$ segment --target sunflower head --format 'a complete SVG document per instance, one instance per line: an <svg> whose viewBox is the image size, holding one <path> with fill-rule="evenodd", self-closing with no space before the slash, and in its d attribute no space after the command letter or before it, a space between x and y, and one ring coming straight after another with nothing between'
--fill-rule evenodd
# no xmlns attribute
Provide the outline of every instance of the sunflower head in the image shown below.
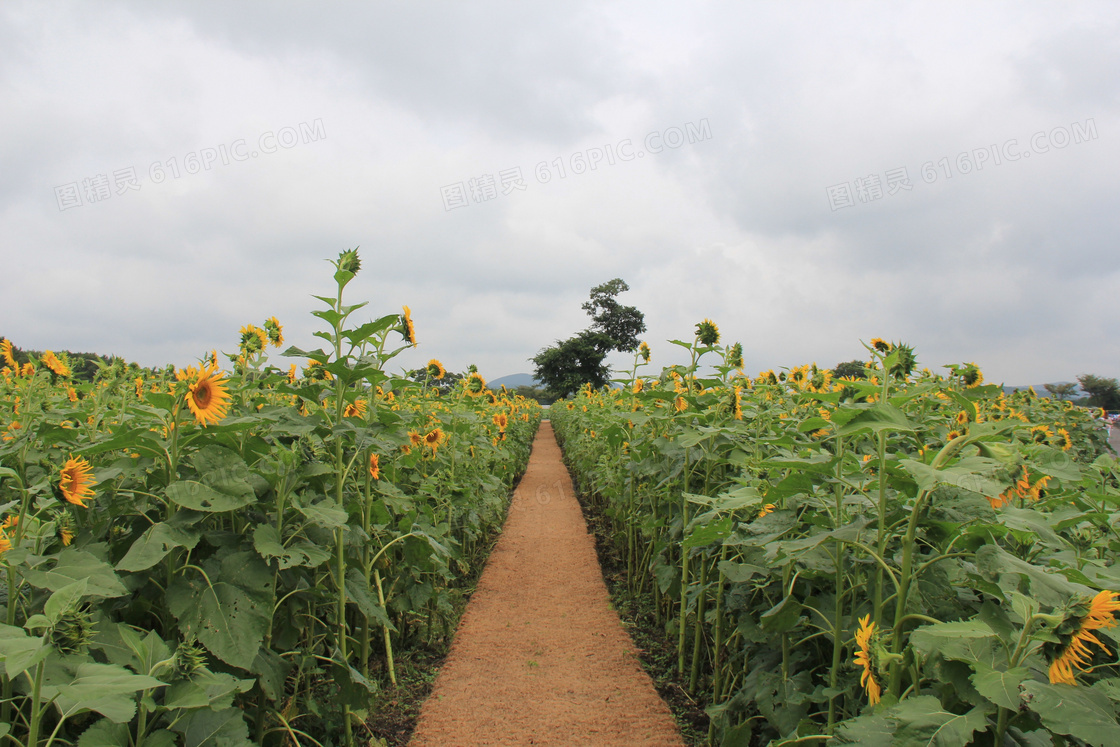
<svg viewBox="0 0 1120 747"><path fill-rule="evenodd" d="M681 396L677 396L674 401L674 407L677 412L683 412L687 409L688 405L687 401Z"/></svg>
<svg viewBox="0 0 1120 747"><path fill-rule="evenodd" d="M402 307L404 312L400 315L400 325L399 330L405 341L411 345L416 345L415 329L410 309L407 305Z"/></svg>
<svg viewBox="0 0 1120 747"><path fill-rule="evenodd" d="M276 317L272 316L264 322L264 325L268 340L273 346L278 348L282 345L284 340L282 327Z"/></svg>
<svg viewBox="0 0 1120 747"><path fill-rule="evenodd" d="M775 504L767 503L762 506L756 518L762 518L774 511L776 507Z"/></svg>
<svg viewBox="0 0 1120 747"><path fill-rule="evenodd" d="M13 344L9 339L5 338L0 341L0 355L2 355L4 361L11 370L18 372L21 368L14 358L13 353Z"/></svg>
<svg viewBox="0 0 1120 747"><path fill-rule="evenodd" d="M375 480L378 480L380 476L379 461L379 455L377 454L371 453L369 457L369 462L368 467L371 478Z"/></svg>
<svg viewBox="0 0 1120 747"><path fill-rule="evenodd" d="M736 420L743 420L742 406L742 386L734 386L732 389L732 414Z"/></svg>
<svg viewBox="0 0 1120 747"><path fill-rule="evenodd" d="M94 637L94 623L92 615L88 609L81 607L76 607L64 611L50 629L50 639L55 648L64 655L80 653L86 649Z"/></svg>
<svg viewBox="0 0 1120 747"><path fill-rule="evenodd" d="M367 405L366 400L360 398L351 403L347 404L343 412L344 417L355 417L360 418L364 417L367 411Z"/></svg>
<svg viewBox="0 0 1120 747"><path fill-rule="evenodd" d="M1107 653L1105 645L1093 634L1094 630L1115 627L1120 619L1120 601L1116 592L1100 591L1093 599L1082 598L1070 606L1063 614L1053 633L1058 640L1045 642L1041 650L1050 662L1049 677L1051 684L1077 685L1073 669L1086 670L1092 662L1093 653L1088 644L1094 644Z"/></svg>
<svg viewBox="0 0 1120 747"><path fill-rule="evenodd" d="M889 353L892 349L892 344L878 337L871 339L870 344L873 349L881 353Z"/></svg>
<svg viewBox="0 0 1120 747"><path fill-rule="evenodd" d="M31 377L35 372L35 368L33 364L29 361L25 362L20 370L21 375L25 377Z"/></svg>
<svg viewBox="0 0 1120 747"><path fill-rule="evenodd" d="M493 418L493 423L499 427L499 429L504 431L508 425L508 416L504 413L497 413Z"/></svg>
<svg viewBox="0 0 1120 747"><path fill-rule="evenodd" d="M726 365L732 368L741 369L743 366L743 351L742 344L736 341L729 349L725 359Z"/></svg>
<svg viewBox="0 0 1120 747"><path fill-rule="evenodd" d="M876 630L876 624L870 622L870 613L859 620L860 627L856 634L855 639L857 649L854 659L854 663L863 670L861 676L861 684L865 689L870 704L875 705L880 701L881 689L876 679L878 664L875 648Z"/></svg>
<svg viewBox="0 0 1120 747"><path fill-rule="evenodd" d="M446 439L444 432L439 428L437 427L423 436L423 443L435 453Z"/></svg>
<svg viewBox="0 0 1120 747"><path fill-rule="evenodd" d="M267 333L262 329L252 324L244 325L240 330L240 339L239 346L242 354L246 356L261 352L267 347L268 341Z"/></svg>
<svg viewBox="0 0 1120 747"><path fill-rule="evenodd" d="M348 273L352 276L357 274L361 269L361 261L356 248L341 252L338 258L334 263L337 269L341 273Z"/></svg>
<svg viewBox="0 0 1120 747"><path fill-rule="evenodd" d="M1073 446L1071 437L1067 429L1061 427L1057 429L1058 439L1058 444L1063 451L1069 451Z"/></svg>
<svg viewBox="0 0 1120 747"><path fill-rule="evenodd" d="M651 351L649 346L647 342L644 341L640 343L638 351L640 356L642 357L644 363L649 363L651 358Z"/></svg>
<svg viewBox="0 0 1120 747"><path fill-rule="evenodd" d="M709 347L718 344L720 335L717 325L711 320L706 318L701 322L696 325L696 337L701 344Z"/></svg>
<svg viewBox="0 0 1120 747"><path fill-rule="evenodd" d="M92 474L92 466L82 457L70 457L60 469L59 488L65 501L86 508L86 501L93 497L92 485L95 483Z"/></svg>
<svg viewBox="0 0 1120 747"><path fill-rule="evenodd" d="M42 363L55 374L60 377L65 378L71 376L71 369L51 351L47 349L42 356Z"/></svg>
<svg viewBox="0 0 1120 747"><path fill-rule="evenodd" d="M486 384L484 378L476 371L472 371L465 380L464 387L467 394L471 396L481 396L486 390Z"/></svg>
<svg viewBox="0 0 1120 747"><path fill-rule="evenodd" d="M305 377L314 381L329 381L333 380L333 376L330 371L326 369L320 361L312 359L308 361L308 365L304 367L303 372Z"/></svg>
<svg viewBox="0 0 1120 747"><path fill-rule="evenodd" d="M193 380L188 379L189 385L186 397L188 406L198 423L204 426L215 424L226 417L231 397L228 391L226 378L213 366L209 366L200 371L196 371Z"/></svg>
<svg viewBox="0 0 1120 747"><path fill-rule="evenodd" d="M437 380L443 379L446 373L445 368L439 360L435 359L431 359L428 363L426 368L427 376L432 379Z"/></svg>
<svg viewBox="0 0 1120 747"><path fill-rule="evenodd" d="M632 393L636 394L640 393L644 387L644 380L640 378L636 378L632 386Z"/></svg>

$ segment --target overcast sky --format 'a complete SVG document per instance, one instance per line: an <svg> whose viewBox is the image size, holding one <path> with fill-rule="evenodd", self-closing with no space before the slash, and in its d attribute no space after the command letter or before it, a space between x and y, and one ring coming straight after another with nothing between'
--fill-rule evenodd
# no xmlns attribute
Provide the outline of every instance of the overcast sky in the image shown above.
<svg viewBox="0 0 1120 747"><path fill-rule="evenodd" d="M395 361L412 367L438 357L452 371L475 363L486 378L527 371L537 350L588 326L581 305L593 285L621 276L632 288L619 299L645 312L655 364L682 362L668 339L691 339L698 320L716 320L725 342L742 341L748 372L814 362L827 366L866 355L859 341L879 337L913 344L924 367L975 360L991 381L1018 384L1071 380L1080 373L1120 376L1120 3L528 3L5 2L0 7L0 332L21 348L112 352L145 365L191 364L211 348L235 352L240 326L277 315L291 344L316 347L313 294L331 293L329 257L359 245L364 269L347 291L350 302L368 300L371 318L411 306L420 346Z"/></svg>

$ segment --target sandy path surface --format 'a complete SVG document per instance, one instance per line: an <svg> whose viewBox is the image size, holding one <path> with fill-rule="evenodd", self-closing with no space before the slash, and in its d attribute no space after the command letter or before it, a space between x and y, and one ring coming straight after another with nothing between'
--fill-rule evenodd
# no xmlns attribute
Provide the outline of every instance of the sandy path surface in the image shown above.
<svg viewBox="0 0 1120 747"><path fill-rule="evenodd" d="M593 538L588 532L550 424L545 420L537 434L527 471L516 490L502 535L490 557L455 636L449 656L422 711L411 744L415 747L442 747L476 745L683 745L669 710L638 663L635 647L611 607L596 555Z"/></svg>

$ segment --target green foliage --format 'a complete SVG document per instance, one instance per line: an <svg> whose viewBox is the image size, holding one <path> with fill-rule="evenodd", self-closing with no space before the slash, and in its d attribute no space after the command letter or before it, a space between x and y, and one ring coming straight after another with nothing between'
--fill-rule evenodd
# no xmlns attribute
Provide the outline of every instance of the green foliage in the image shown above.
<svg viewBox="0 0 1120 747"><path fill-rule="evenodd" d="M1106 378L1088 374L1077 377L1082 389L1089 395L1087 404L1092 407L1098 407L1108 410L1120 410L1120 385L1116 378Z"/></svg>
<svg viewBox="0 0 1120 747"><path fill-rule="evenodd" d="M677 639L677 667L711 717L714 744L814 743L879 745L1114 744L1120 742L1120 670L1114 654L1120 614L1116 560L1120 553L1120 465L1111 455L1092 412L1024 390L1010 394L985 384L976 365L949 366L949 376L913 371L914 351L902 344L873 345L862 381L838 382L834 373L803 366L751 381L726 366L714 366L719 376L696 378L702 357L716 350L698 339L675 343L689 351L688 365L667 366L658 378L616 390L583 390L572 400L554 405L550 417L579 486L610 521L633 593L648 594L666 631ZM1069 664L1076 686L1061 682L1061 666L1075 637L1091 630L1102 643L1089 642L1084 665Z"/></svg>
<svg viewBox="0 0 1120 747"><path fill-rule="evenodd" d="M273 367L257 334L250 332L231 371L217 376L229 410L204 426L188 405L201 376L198 368L154 372L104 360L92 382L58 376L39 365L34 373L0 380L0 741L46 747L50 744L180 746L303 743L354 744L354 727L375 692L394 684L394 653L449 634L464 581L481 563L487 535L501 525L510 488L525 464L541 412L538 404L506 393L469 395L455 382L445 389L385 373L386 363L404 348L405 317L396 313L360 323L349 322L364 304L343 304L343 290L362 266L353 250L334 261L335 295L321 297L322 349L284 351L305 363L304 370ZM88 462L89 495L71 503L60 470L71 458ZM266 322L271 345L279 345L279 324Z"/></svg>

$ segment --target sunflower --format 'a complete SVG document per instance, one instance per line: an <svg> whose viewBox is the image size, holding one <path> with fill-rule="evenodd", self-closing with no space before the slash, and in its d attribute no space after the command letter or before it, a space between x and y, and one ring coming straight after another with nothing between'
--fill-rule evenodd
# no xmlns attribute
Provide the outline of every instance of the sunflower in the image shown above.
<svg viewBox="0 0 1120 747"><path fill-rule="evenodd" d="M1058 427L1057 432L1059 439L1059 445L1063 451L1069 451L1073 446L1071 437L1067 429Z"/></svg>
<svg viewBox="0 0 1120 747"><path fill-rule="evenodd" d="M297 365L294 363L292 363L289 370L287 375L287 379L289 384L295 384L297 379Z"/></svg>
<svg viewBox="0 0 1120 747"><path fill-rule="evenodd" d="M736 420L743 420L743 415L741 406L742 400L742 386L735 386L732 391L733 393L733 415Z"/></svg>
<svg viewBox="0 0 1120 747"><path fill-rule="evenodd" d="M688 405L687 401L683 397L677 396L674 401L674 407L677 412L683 412L687 409Z"/></svg>
<svg viewBox="0 0 1120 747"><path fill-rule="evenodd" d="M445 369L441 362L436 359L431 359L427 365L427 374L429 378L437 380L443 379L446 373Z"/></svg>
<svg viewBox="0 0 1120 747"><path fill-rule="evenodd" d="M961 410L957 415L955 419L956 423L961 426L967 425L970 419L969 413L965 410Z"/></svg>
<svg viewBox="0 0 1120 747"><path fill-rule="evenodd" d="M369 457L369 473L372 479L378 480L380 476L379 461L379 455L371 453Z"/></svg>
<svg viewBox="0 0 1120 747"><path fill-rule="evenodd" d="M493 418L493 423L498 426L500 430L505 430L508 424L508 416L504 413L498 413Z"/></svg>
<svg viewBox="0 0 1120 747"><path fill-rule="evenodd" d="M471 372L464 383L464 387L467 394L471 396L477 396L481 395L485 392L486 386L485 381L481 375L476 372Z"/></svg>
<svg viewBox="0 0 1120 747"><path fill-rule="evenodd" d="M424 439L423 435L415 431L410 430L408 433L410 441L410 446L418 446L422 444Z"/></svg>
<svg viewBox="0 0 1120 747"><path fill-rule="evenodd" d="M860 683L866 690L870 705L876 705L880 700L881 690L873 672L874 657L871 648L871 641L875 634L876 623L870 623L870 613L860 619L860 628L855 637L858 648L854 658L854 663L863 668Z"/></svg>
<svg viewBox="0 0 1120 747"><path fill-rule="evenodd" d="M725 361L727 365L733 368L740 369L743 367L743 351L742 344L736 341L729 349Z"/></svg>
<svg viewBox="0 0 1120 747"><path fill-rule="evenodd" d="M29 377L33 375L35 371L34 365L29 361L24 363L20 371L22 376Z"/></svg>
<svg viewBox="0 0 1120 747"><path fill-rule="evenodd" d="M91 487L94 482L91 465L82 457L70 457L60 470L59 487L64 499L68 502L82 507L86 507L85 501L93 497L93 491Z"/></svg>
<svg viewBox="0 0 1120 747"><path fill-rule="evenodd" d="M44 352L41 360L43 364L58 376L63 377L70 377L71 371L67 365L57 358L53 351L48 350Z"/></svg>
<svg viewBox="0 0 1120 747"><path fill-rule="evenodd" d="M636 378L632 386L632 393L636 394L640 393L644 387L644 381L640 378Z"/></svg>
<svg viewBox="0 0 1120 747"><path fill-rule="evenodd" d="M266 332L262 329L252 324L249 324L242 327L239 332L241 336L240 343L240 347L243 353L249 354L261 352L268 346L268 337Z"/></svg>
<svg viewBox="0 0 1120 747"><path fill-rule="evenodd" d="M437 427L428 433L423 438L423 443L432 450L433 454L437 452L440 445L446 440L446 436L441 429Z"/></svg>
<svg viewBox="0 0 1120 747"><path fill-rule="evenodd" d="M2 528L0 528L0 558L5 553L11 548L11 543L7 536Z"/></svg>
<svg viewBox="0 0 1120 747"><path fill-rule="evenodd" d="M67 387L67 394L68 400L72 403L76 403L78 400L78 396L76 390L72 387Z"/></svg>
<svg viewBox="0 0 1120 747"><path fill-rule="evenodd" d="M333 380L333 376L330 371L322 367L323 365L320 361L314 360L310 360L303 370L305 377L314 380L324 380L329 381Z"/></svg>
<svg viewBox="0 0 1120 747"><path fill-rule="evenodd" d="M0 341L0 353L9 368L18 372L20 367L15 360L13 354L13 347L12 343L9 339L5 338Z"/></svg>
<svg viewBox="0 0 1120 747"><path fill-rule="evenodd" d="M1044 443L1054 438L1054 434L1053 432L1048 426L1042 425L1031 427L1030 431L1033 440L1038 443Z"/></svg>
<svg viewBox="0 0 1120 747"><path fill-rule="evenodd" d="M268 340L273 346L279 348L282 344L284 340L282 326L274 315L266 320L264 324Z"/></svg>
<svg viewBox="0 0 1120 747"><path fill-rule="evenodd" d="M367 410L367 402L363 399L356 399L355 402L346 405L343 413L344 417L364 417Z"/></svg>
<svg viewBox="0 0 1120 747"><path fill-rule="evenodd" d="M400 331L406 342L412 345L416 344L414 324L411 318L410 308L407 305L402 307L404 312L400 317Z"/></svg>
<svg viewBox="0 0 1120 747"><path fill-rule="evenodd" d="M776 508L775 504L768 503L763 505L758 514L756 518L760 519L773 512Z"/></svg>
<svg viewBox="0 0 1120 747"><path fill-rule="evenodd" d="M644 363L649 363L651 358L651 352L648 343L644 341L640 343L638 350L642 358Z"/></svg>
<svg viewBox="0 0 1120 747"><path fill-rule="evenodd" d="M710 346L716 345L719 341L720 334L717 325L709 319L705 318L704 320L696 325L696 336L701 345Z"/></svg>
<svg viewBox="0 0 1120 747"><path fill-rule="evenodd" d="M63 546L69 546L73 540L74 532L70 529L64 527L59 529L59 535Z"/></svg>
<svg viewBox="0 0 1120 747"><path fill-rule="evenodd" d="M1083 601L1073 609L1074 614L1067 616L1055 631L1060 639L1060 643L1045 643L1043 649L1050 659L1049 677L1051 684L1077 685L1072 669L1085 670L1093 657L1088 645L1092 643L1107 652L1107 648L1091 631L1103 628L1111 628L1117 625L1117 615L1120 611L1117 592L1101 591L1090 601Z"/></svg>
<svg viewBox="0 0 1120 747"><path fill-rule="evenodd" d="M190 376L189 391L187 395L187 403L196 420L202 425L216 424L228 414L230 395L227 388L227 381L215 367L209 366L201 371L187 370L194 371L194 376Z"/></svg>

